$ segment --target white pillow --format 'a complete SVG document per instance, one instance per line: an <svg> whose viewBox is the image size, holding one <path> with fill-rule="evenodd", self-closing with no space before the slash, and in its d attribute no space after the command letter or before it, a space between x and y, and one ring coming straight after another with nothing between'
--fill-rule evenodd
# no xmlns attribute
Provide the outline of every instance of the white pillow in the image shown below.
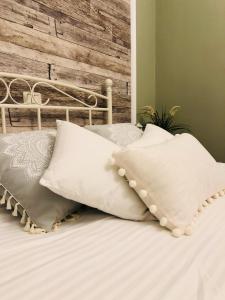
<svg viewBox="0 0 225 300"><path fill-rule="evenodd" d="M165 130L157 126L152 124L148 124L146 127L144 132L141 138L129 145L128 147L134 148L135 147L143 147L152 145L159 144L166 141L171 139L175 137L172 134Z"/></svg>
<svg viewBox="0 0 225 300"><path fill-rule="evenodd" d="M126 146L134 142L139 139L143 134L142 130L140 129L136 126L130 123L117 123L119 124L115 124L107 125L109 124L101 125L93 125L85 126L87 129L102 136L116 144L120 146Z"/></svg>
<svg viewBox="0 0 225 300"><path fill-rule="evenodd" d="M192 229L198 215L206 206L214 201L214 199L224 195L225 181L225 168L223 164L218 164L202 145L192 136L188 134L184 134L173 137L175 138L157 145L141 148L127 149L114 154L115 163L121 168L118 172L122 175L125 174L129 181L131 188L132 186L149 208L151 213L156 216L162 226L165 226L172 230L174 236L179 236L185 233L188 235L192 233Z"/></svg>
<svg viewBox="0 0 225 300"><path fill-rule="evenodd" d="M134 191L132 191L123 179L117 176L116 170L111 168L110 161L113 151L119 151L120 147L102 137L72 123L61 121L57 121L57 133L56 142L51 162L40 182L44 186L58 194L70 199L98 209L122 218L134 220L141 220L150 215L146 206L139 198Z"/></svg>

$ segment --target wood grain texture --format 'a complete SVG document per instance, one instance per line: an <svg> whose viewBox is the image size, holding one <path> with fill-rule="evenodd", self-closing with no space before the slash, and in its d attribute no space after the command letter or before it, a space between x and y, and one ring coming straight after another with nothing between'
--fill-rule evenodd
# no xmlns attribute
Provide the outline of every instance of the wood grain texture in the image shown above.
<svg viewBox="0 0 225 300"><path fill-rule="evenodd" d="M76 43L89 49L95 50L101 53L118 58L122 60L129 61L130 57L130 53L129 49L126 48L110 41L100 38L94 34L87 32L84 30L77 28L72 25L68 23L63 23L62 21L60 22L56 22L56 26L57 36L62 39L74 43L76 40Z"/></svg>
<svg viewBox="0 0 225 300"><path fill-rule="evenodd" d="M3 0L2 2L1 0L0 18L3 19L10 21L17 24L20 24L27 27L49 34L51 33L50 26L50 17L46 15L24 6L12 0Z"/></svg>
<svg viewBox="0 0 225 300"><path fill-rule="evenodd" d="M23 74L29 74L32 76L36 76L47 79L49 78L49 65L46 63L41 62L34 60L22 57L18 55L13 55L6 53L1 53L0 51L0 68L1 72L17 73L19 69L19 71Z"/></svg>
<svg viewBox="0 0 225 300"><path fill-rule="evenodd" d="M47 1L42 3L38 2L34 2L33 0L14 0L18 3L22 4L26 7L31 8L39 12L47 15L62 23L69 23L73 25L78 28L82 29L86 31L108 40L112 40L112 26L108 23L103 20L97 21L88 14L82 17L76 12L78 11L73 12L71 17L71 10L65 10L65 8L61 10L55 5L53 1Z"/></svg>
<svg viewBox="0 0 225 300"><path fill-rule="evenodd" d="M131 102L130 95L130 4L128 0L83 0L79 1L69 0L1 0L0 5L0 71L17 73L70 82L85 88L100 92L106 78L112 78L114 82L113 95L113 123L130 121ZM19 130L31 126L35 126L35 112L24 112L20 113L16 110L10 110L8 117L8 125L18 126ZM44 98L48 96L54 99L54 103L72 104L68 100L53 91L48 91L44 88L39 88ZM44 112L43 117L43 126L53 126L55 117L64 118L63 114L56 112ZM70 120L75 120L79 124L83 125L87 123L88 114L84 112L75 112ZM99 124L104 123L105 113L94 112L93 117L94 123ZM13 94L22 102L22 94L17 91ZM84 100L86 95L77 95ZM25 88L19 84L14 88ZM104 106L103 101L99 101L100 106ZM4 95L2 89L0 95Z"/></svg>

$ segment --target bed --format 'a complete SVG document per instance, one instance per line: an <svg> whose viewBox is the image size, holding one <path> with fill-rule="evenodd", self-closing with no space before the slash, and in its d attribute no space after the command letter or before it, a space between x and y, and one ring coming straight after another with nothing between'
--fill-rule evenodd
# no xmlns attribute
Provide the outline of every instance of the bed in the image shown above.
<svg viewBox="0 0 225 300"><path fill-rule="evenodd" d="M2 300L10 300L21 299L36 300L40 299L47 300L59 299L72 300L80 299L85 300L115 300L119 299L132 300L225 300L225 241L224 237L225 225L225 196L220 198L201 215L201 221L194 235L177 239L173 238L161 227L155 221L135 222L118 218L91 208L84 209L80 215L80 219L64 223L58 231L39 235L32 235L23 232L16 219L12 219L11 213L0 207L0 255L1 259L0 270L0 294ZM108 95L103 99L107 100L108 123L112 123L112 105L111 82L108 80ZM11 104L2 104L1 109L3 124L3 132L6 133L5 110ZM37 103L31 107L37 109L38 126L41 130L41 108ZM69 119L69 111L67 107L61 107L65 110L67 119ZM90 113L91 122L91 111L97 107L86 107ZM24 110L30 105L20 107Z"/></svg>
<svg viewBox="0 0 225 300"><path fill-rule="evenodd" d="M225 198L221 198L212 208L203 215L201 225L193 236L189 238L174 239L152 222L148 223L141 223L122 220L91 209L83 213L79 221L74 224L70 223L63 225L60 231L43 236L33 235L27 235L18 229L18 225L15 220L12 224L11 216L1 210L0 234L1 240L0 254L1 260L0 276L1 280L0 285L1 299L7 300L22 299L36 300L41 299L45 300L62 299L70 300L79 299L89 300L100 299L111 300L118 299L137 300L141 299L162 300L221 300L225 299L225 262L224 258L225 248L224 236L225 226Z"/></svg>

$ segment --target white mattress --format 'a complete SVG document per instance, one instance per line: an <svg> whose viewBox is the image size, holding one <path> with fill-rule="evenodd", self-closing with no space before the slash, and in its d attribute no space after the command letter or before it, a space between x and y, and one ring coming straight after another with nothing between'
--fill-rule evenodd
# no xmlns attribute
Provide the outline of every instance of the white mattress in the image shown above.
<svg viewBox="0 0 225 300"><path fill-rule="evenodd" d="M0 300L7 300L96 300L200 300L225 300L225 198L221 198L203 212L198 229L192 237L173 238L166 230L161 228L153 222L141 223L121 220L110 216L92 211L85 213L77 224L63 225L58 232L45 235L31 235L23 232L16 220L0 209Z"/></svg>

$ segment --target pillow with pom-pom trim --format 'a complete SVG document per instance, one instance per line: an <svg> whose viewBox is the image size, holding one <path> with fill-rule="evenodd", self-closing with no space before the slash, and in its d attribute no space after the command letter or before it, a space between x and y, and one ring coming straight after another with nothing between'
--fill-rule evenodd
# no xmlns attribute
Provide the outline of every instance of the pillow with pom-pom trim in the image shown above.
<svg viewBox="0 0 225 300"><path fill-rule="evenodd" d="M116 164L119 168L118 172L120 176L125 176L128 180L129 186L134 189L139 196L148 207L150 211L159 221L161 226L170 229L176 238L184 234L191 235L196 222L200 213L220 196L224 196L225 182L225 168L223 164L218 164L215 160L201 144L194 137L189 134L181 134L161 144L143 147L128 148L118 152L113 155Z"/></svg>

